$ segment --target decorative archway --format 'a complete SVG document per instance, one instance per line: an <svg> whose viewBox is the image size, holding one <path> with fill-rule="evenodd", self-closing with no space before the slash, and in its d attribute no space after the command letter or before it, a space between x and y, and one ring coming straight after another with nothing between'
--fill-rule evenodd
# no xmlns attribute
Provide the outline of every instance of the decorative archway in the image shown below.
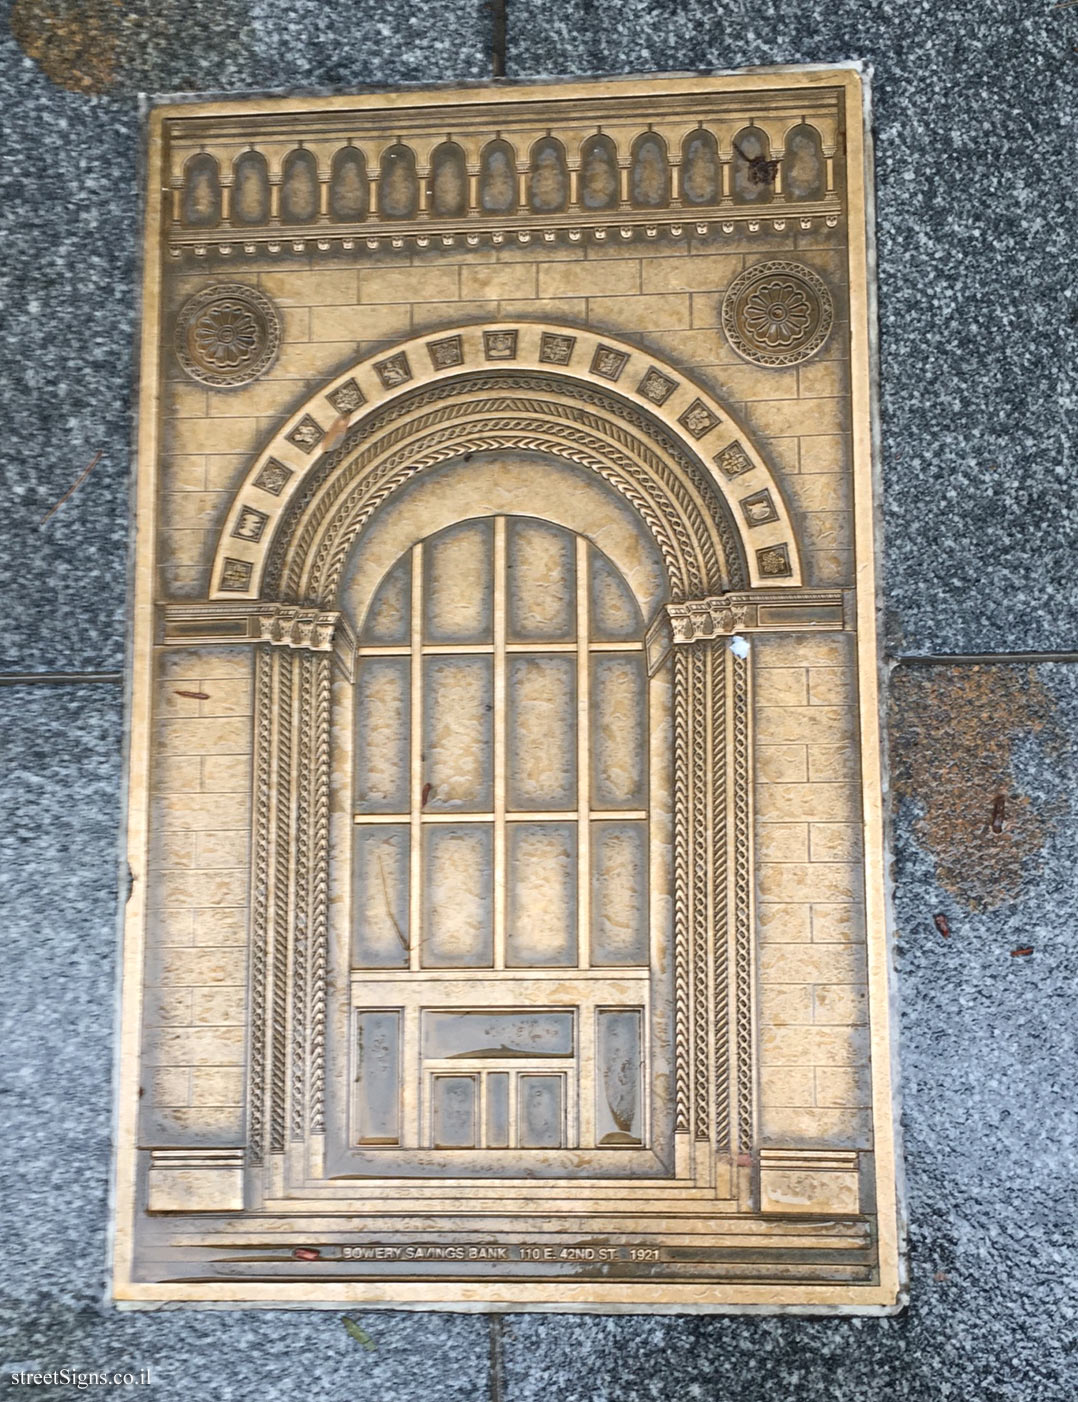
<svg viewBox="0 0 1078 1402"><path fill-rule="evenodd" d="M287 421L255 461L233 502L220 537L211 574L210 599L261 600L333 609L340 569L355 537L380 503L423 468L478 450L527 449L562 457L600 474L635 507L653 533L666 561L675 603L761 586L798 587L803 580L795 532L779 484L733 415L682 372L630 342L563 324L495 322L442 329L360 361L314 395Z"/></svg>
<svg viewBox="0 0 1078 1402"><path fill-rule="evenodd" d="M256 644L247 1162L251 1203L296 1192L315 1197L324 1170L348 1174L331 1152L333 1087L327 1087L334 675L352 681L356 643L338 595L346 561L365 526L398 490L429 468L474 454L522 452L560 458L597 475L629 504L654 541L667 575L669 601L648 624L647 663L650 674L669 664L673 711L673 1115L676 1183L751 1208L756 1191L756 1143L751 655L730 638L742 632L843 626L842 592L804 589L796 535L778 483L732 414L684 374L629 342L567 325L492 323L443 329L398 345L350 368L310 398L265 446L237 492L218 542L207 603L169 609L173 637L245 638Z"/></svg>

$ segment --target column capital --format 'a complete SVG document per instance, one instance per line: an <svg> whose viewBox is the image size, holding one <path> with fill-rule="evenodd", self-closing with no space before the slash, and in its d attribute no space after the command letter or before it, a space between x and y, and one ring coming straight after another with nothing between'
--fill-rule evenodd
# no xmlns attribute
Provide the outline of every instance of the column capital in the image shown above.
<svg viewBox="0 0 1078 1402"><path fill-rule="evenodd" d="M317 652L333 652L336 632L343 619L339 611L324 611L280 604L264 605L258 611L259 641L273 645Z"/></svg>

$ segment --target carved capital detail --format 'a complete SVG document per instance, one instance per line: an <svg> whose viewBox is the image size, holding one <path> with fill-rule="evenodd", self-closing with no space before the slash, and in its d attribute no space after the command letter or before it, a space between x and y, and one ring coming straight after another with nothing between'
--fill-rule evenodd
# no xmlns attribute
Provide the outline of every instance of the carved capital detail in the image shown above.
<svg viewBox="0 0 1078 1402"><path fill-rule="evenodd" d="M748 606L742 602L729 601L724 597L720 597L667 605L674 644L686 644L721 636L728 636L745 629L748 616Z"/></svg>
<svg viewBox="0 0 1078 1402"><path fill-rule="evenodd" d="M340 612L325 612L284 605L269 605L258 611L259 641L292 649L330 653L333 649L335 632L342 619Z"/></svg>
<svg viewBox="0 0 1078 1402"><path fill-rule="evenodd" d="M842 590L815 590L796 588L784 588L737 593L667 604L673 644L686 644L753 631L835 631L849 627L854 614L852 603Z"/></svg>

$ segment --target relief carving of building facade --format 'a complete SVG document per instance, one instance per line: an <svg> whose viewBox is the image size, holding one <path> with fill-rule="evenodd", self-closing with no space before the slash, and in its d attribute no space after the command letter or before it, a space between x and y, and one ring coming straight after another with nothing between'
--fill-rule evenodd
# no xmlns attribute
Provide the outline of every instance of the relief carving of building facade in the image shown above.
<svg viewBox="0 0 1078 1402"><path fill-rule="evenodd" d="M115 1291L126 1302L285 1302L584 1309L893 1308L900 1298L876 704L865 195L859 79L792 71L767 76L164 107L151 120L130 830Z"/></svg>

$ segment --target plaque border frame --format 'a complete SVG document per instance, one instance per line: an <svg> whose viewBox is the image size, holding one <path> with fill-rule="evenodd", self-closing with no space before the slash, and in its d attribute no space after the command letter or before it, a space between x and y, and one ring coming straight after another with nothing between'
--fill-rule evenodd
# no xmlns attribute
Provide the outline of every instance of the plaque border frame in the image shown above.
<svg viewBox="0 0 1078 1402"><path fill-rule="evenodd" d="M879 457L875 323L875 269L869 86L862 64L779 67L727 73L586 79L589 94L650 97L670 94L762 91L817 84L844 88L848 114L860 112L863 120L847 123L847 186L854 531L860 578L876 587L857 589L858 656L872 1098L879 1285L756 1285L651 1283L489 1282L460 1285L412 1282L343 1283L328 1297L326 1284L150 1284L132 1279L141 1034L153 676L148 664L158 627L154 580L159 432L163 264L160 235L163 194L161 126L173 116L257 113L271 100L277 112L339 111L528 101L567 97L577 81L515 82L310 96L154 100L145 125L142 275L134 510L136 526L126 685L126 858L120 919L123 945L116 1067L116 1136L110 1219L113 1300L127 1309L179 1304L214 1306L337 1308L355 1305L463 1311L557 1311L611 1313L710 1313L893 1314L905 1307L904 1208L896 1107L892 919L885 863L884 775L879 702L884 677L877 634Z"/></svg>

